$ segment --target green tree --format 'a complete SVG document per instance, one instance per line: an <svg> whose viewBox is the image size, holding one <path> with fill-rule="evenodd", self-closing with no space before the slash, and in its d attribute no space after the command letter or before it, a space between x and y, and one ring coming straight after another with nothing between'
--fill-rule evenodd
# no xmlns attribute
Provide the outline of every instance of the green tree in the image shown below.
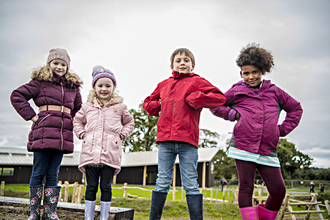
<svg viewBox="0 0 330 220"><path fill-rule="evenodd" d="M122 142L122 146L124 147L124 152L150 151L153 149L158 147L156 143L157 133L157 126L158 119L159 117L152 116L148 116L144 109L142 107L143 102L139 106L138 110L132 109L129 110L130 114L134 117L135 126L133 131L129 138L128 138Z"/></svg>
<svg viewBox="0 0 330 220"><path fill-rule="evenodd" d="M209 130L205 129L199 129L199 148L204 148L217 147L217 140L218 140L220 136L217 132L213 132Z"/></svg>
<svg viewBox="0 0 330 220"><path fill-rule="evenodd" d="M278 151L278 157L280 162L282 174L284 178L292 178L295 176L292 174L296 173L296 170L308 169L311 165L313 160L309 155L304 154L296 149L295 144L289 142L285 139L284 138L280 138L278 145L279 146Z"/></svg>

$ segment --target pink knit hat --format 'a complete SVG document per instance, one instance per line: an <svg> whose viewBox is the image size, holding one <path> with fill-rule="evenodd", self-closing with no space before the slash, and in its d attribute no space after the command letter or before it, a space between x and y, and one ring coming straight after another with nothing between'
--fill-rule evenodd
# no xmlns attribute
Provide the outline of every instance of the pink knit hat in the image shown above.
<svg viewBox="0 0 330 220"><path fill-rule="evenodd" d="M110 70L106 69L102 66L100 65L98 65L93 68L92 76L93 78L92 83L92 87L94 87L96 81L100 78L105 77L110 78L113 82L115 87L116 85L116 80L114 75Z"/></svg>
<svg viewBox="0 0 330 220"><path fill-rule="evenodd" d="M67 65L69 69L70 66L70 58L66 50L65 49L57 48L55 49L51 49L47 59L47 64L48 64L53 60L58 59L63 60Z"/></svg>

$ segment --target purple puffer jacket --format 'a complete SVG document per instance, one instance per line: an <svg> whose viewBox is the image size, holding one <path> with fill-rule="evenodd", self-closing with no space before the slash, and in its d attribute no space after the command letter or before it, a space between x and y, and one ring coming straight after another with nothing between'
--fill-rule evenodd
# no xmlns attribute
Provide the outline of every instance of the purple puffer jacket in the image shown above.
<svg viewBox="0 0 330 220"><path fill-rule="evenodd" d="M237 147L243 150L264 155L270 155L270 152L275 149L279 141L279 137L283 137L290 133L299 123L303 111L300 103L278 87L273 84L268 80L262 80L262 86L256 94L241 81L235 84L225 93L226 99L226 103L222 106L210 110L213 114L226 120L229 120L228 115L231 109L235 109L241 116L234 128L233 137L230 146ZM286 111L287 114L282 124L278 125L279 116L282 109Z"/></svg>
<svg viewBox="0 0 330 220"><path fill-rule="evenodd" d="M32 107L29 104L28 100L33 99L36 106L51 105L64 106L71 109L71 115L67 113L56 111L43 111L39 112L39 118L32 126L29 136L29 141L27 145L28 151L35 151L47 149L51 149L63 151L63 153L72 153L74 148L73 143L73 118L82 105L81 97L79 89L80 85L71 81L67 81L64 77L60 77L55 73L51 81L44 81L32 80L26 84L21 86L12 92L11 97L11 103L18 113L26 120L32 119L36 114Z"/></svg>

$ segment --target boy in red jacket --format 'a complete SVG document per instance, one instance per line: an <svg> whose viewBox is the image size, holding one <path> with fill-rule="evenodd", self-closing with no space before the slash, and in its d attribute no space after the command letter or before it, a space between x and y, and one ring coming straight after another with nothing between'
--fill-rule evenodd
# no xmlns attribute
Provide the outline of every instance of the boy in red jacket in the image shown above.
<svg viewBox="0 0 330 220"><path fill-rule="evenodd" d="M160 219L169 188L172 182L174 162L178 153L179 156L181 177L184 190L186 190L186 197L191 219L203 219L203 195L199 192L197 180L198 175L197 171L198 157L199 121L202 108L215 108L225 103L225 96L221 91L206 80L198 75L192 72L195 66L195 59L193 54L187 48L179 48L173 52L170 59L171 63L172 75L171 77L159 83L153 93L144 100L143 107L148 115L158 116L161 111L157 126L157 143L159 144L158 159L158 176L155 189L152 193L152 200L150 214L150 219Z"/></svg>

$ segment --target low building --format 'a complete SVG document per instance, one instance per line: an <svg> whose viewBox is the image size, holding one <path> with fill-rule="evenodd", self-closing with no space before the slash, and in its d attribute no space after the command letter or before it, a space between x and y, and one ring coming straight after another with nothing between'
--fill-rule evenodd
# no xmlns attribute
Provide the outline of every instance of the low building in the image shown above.
<svg viewBox="0 0 330 220"><path fill-rule="evenodd" d="M114 177L113 184L121 184L125 183L139 185L155 185L157 177L158 170L157 166L158 162L158 151L148 151L146 152L139 152L123 153L122 168L121 172L116 176ZM26 150L26 148L18 148L0 147L0 180L10 184L28 184L32 171L33 157L33 153ZM214 187L214 158L219 149L220 148L202 148L197 150L199 155L198 164L198 182L201 187ZM59 173L59 180L65 181L83 183L83 174L78 169L80 153L77 151L71 154L65 154L62 161ZM173 182L177 186L181 186L181 178L180 173L179 158L177 157L174 168L173 178Z"/></svg>

